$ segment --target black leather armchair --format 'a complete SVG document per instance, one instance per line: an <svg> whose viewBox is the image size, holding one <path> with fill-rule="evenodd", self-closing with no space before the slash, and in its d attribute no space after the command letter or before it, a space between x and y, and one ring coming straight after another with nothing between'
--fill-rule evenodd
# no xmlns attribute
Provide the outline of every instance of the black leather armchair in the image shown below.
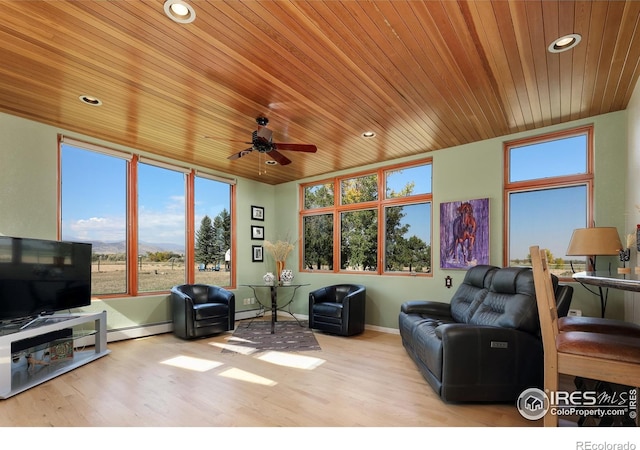
<svg viewBox="0 0 640 450"><path fill-rule="evenodd" d="M352 284L341 284L321 288L309 293L309 327L330 333L345 336L350 336L364 332L365 316L366 290L364 286Z"/></svg>
<svg viewBox="0 0 640 450"><path fill-rule="evenodd" d="M173 334L184 339L198 338L235 329L235 294L221 287L202 284L188 284L175 286L171 290L171 304L173 319Z"/></svg>

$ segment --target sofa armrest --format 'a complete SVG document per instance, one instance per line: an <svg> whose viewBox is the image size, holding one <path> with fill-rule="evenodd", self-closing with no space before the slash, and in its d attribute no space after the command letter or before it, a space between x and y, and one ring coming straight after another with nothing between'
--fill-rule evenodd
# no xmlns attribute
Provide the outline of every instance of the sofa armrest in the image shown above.
<svg viewBox="0 0 640 450"><path fill-rule="evenodd" d="M450 305L449 303L421 300L405 301L401 306L401 312L408 314L419 314L441 316L450 316Z"/></svg>
<svg viewBox="0 0 640 450"><path fill-rule="evenodd" d="M543 357L541 340L532 334L518 330L500 327L482 326L456 323L452 324L444 324L436 328L436 335L441 336L442 342L442 379L447 381L447 386L440 392L444 401L453 401L463 398L473 398L477 401L491 401L497 398L508 399L516 398L522 390L522 386L541 387L543 379ZM482 392L476 386L492 386L491 393Z"/></svg>

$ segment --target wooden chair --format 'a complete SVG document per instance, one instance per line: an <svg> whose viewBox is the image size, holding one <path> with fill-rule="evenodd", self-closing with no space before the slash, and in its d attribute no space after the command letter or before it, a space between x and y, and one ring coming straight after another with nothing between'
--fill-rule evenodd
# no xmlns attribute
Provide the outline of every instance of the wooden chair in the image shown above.
<svg viewBox="0 0 640 450"><path fill-rule="evenodd" d="M630 386L640 386L640 339L632 337L581 331L559 332L555 298L551 278L546 259L546 250L531 245L530 250L544 353L544 387L546 392L558 391L559 383L559 373ZM548 413L543 418L543 426L558 426L558 416Z"/></svg>

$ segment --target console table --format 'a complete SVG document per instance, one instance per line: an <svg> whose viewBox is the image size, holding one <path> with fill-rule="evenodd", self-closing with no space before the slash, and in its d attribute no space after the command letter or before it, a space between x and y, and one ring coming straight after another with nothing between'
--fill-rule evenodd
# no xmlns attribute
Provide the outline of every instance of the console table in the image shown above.
<svg viewBox="0 0 640 450"><path fill-rule="evenodd" d="M106 355L110 352L107 348L106 329L106 310L100 313L78 314L56 314L49 316L43 316L22 329L19 324L13 326L7 325L0 329L0 399L6 399L10 397ZM24 356L32 351L48 348L58 342L78 339L91 335L95 336L94 349L80 350L74 349L73 355L63 360L51 362L47 365L39 365L28 368L18 364ZM83 329L86 323L89 328ZM67 334L61 330L68 330Z"/></svg>
<svg viewBox="0 0 640 450"><path fill-rule="evenodd" d="M288 285L280 284L273 285L257 284L244 284L243 286L248 287L252 289L255 297L262 309L271 309L271 334L275 334L275 324L277 321L277 311L280 310L287 312L300 324L300 323L293 313L291 313L290 309L285 310L285 308L289 308L295 297L295 294L298 289L303 286L307 286L310 284L292 284ZM290 297L282 304L278 306L278 293L280 289L285 291L288 290L292 290ZM270 304L262 301L257 293L260 288L268 288L270 295Z"/></svg>
<svg viewBox="0 0 640 450"><path fill-rule="evenodd" d="M604 318L607 301L607 297L602 288L610 288L628 291L640 292L640 280L629 278L633 275L616 274L612 274L607 272L578 272L573 275L574 280L584 285L590 285L597 286L598 288L601 304L601 314Z"/></svg>

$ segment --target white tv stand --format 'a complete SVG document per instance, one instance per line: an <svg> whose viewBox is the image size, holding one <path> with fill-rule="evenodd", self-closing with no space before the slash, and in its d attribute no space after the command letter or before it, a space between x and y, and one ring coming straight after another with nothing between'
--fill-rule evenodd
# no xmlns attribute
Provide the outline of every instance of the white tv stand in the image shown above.
<svg viewBox="0 0 640 450"><path fill-rule="evenodd" d="M0 336L0 399L6 399L37 385L47 381L106 355L110 352L106 346L106 311L99 313L58 315L44 316L39 319L41 323L32 324L22 329L10 330ZM52 362L48 365L36 366L29 370L23 365L16 368L13 360L17 355L12 355L12 343L54 332L60 330L77 327L94 321L94 327L90 330L81 330L73 333L71 339L75 340L90 335L96 336L94 348L87 350L74 350L73 357L62 361Z"/></svg>

